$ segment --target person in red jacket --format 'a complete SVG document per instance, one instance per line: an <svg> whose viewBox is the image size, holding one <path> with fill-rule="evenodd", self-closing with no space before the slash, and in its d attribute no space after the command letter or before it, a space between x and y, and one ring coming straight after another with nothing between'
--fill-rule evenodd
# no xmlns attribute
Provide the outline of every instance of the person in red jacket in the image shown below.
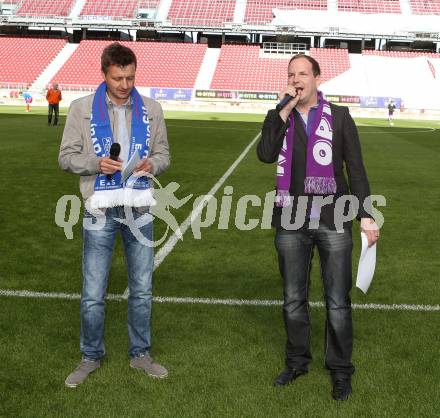
<svg viewBox="0 0 440 418"><path fill-rule="evenodd" d="M54 112L55 114L53 126L58 125L59 109L59 104L62 99L62 94L58 87L58 83L54 83L52 88L48 89L46 96L48 103L48 124L50 127L52 120L52 116Z"/></svg>

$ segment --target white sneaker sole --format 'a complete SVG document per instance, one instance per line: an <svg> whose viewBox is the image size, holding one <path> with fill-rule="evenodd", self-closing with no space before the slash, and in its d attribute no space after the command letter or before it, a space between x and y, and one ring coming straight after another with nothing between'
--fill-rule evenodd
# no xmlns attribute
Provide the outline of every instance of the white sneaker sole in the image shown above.
<svg viewBox="0 0 440 418"><path fill-rule="evenodd" d="M81 382L77 383L68 383L66 378L65 382L65 386L69 388L75 388L80 385L94 372L100 368L100 366L97 367L88 373L88 374ZM71 375L67 376L70 377L70 376Z"/></svg>
<svg viewBox="0 0 440 418"><path fill-rule="evenodd" d="M77 383L79 384L70 384L66 382L65 381L65 386L69 388L73 388L71 389L75 388L81 384Z"/></svg>

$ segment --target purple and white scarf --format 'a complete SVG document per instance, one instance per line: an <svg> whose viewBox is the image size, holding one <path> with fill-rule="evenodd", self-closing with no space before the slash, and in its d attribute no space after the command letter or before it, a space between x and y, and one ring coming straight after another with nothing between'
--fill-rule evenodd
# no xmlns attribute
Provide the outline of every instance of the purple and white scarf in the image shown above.
<svg viewBox="0 0 440 418"><path fill-rule="evenodd" d="M318 103L317 112L307 144L306 171L306 175L304 183L305 187L305 193L313 195L323 195L336 193L336 185L332 160L333 122L330 105L323 97L322 93L318 91ZM295 139L294 134L295 124L293 112L289 116L290 125L286 132L282 148L279 154L277 166L277 193L275 201L277 207L283 207L291 204L290 190L291 178L291 172L293 153L293 147Z"/></svg>

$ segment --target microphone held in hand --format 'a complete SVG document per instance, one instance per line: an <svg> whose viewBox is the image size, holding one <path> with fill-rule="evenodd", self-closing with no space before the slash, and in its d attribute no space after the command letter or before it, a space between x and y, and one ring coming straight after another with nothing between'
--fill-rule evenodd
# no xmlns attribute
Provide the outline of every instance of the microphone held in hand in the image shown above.
<svg viewBox="0 0 440 418"><path fill-rule="evenodd" d="M111 160L118 161L118 159L121 149L121 147L119 143L113 143L111 146L110 151L110 155L109 157ZM107 175L107 180L112 180L112 175L110 174Z"/></svg>
<svg viewBox="0 0 440 418"><path fill-rule="evenodd" d="M281 111L290 101L294 99L294 97L288 94L286 94L282 100L276 105L276 109L277 111Z"/></svg>

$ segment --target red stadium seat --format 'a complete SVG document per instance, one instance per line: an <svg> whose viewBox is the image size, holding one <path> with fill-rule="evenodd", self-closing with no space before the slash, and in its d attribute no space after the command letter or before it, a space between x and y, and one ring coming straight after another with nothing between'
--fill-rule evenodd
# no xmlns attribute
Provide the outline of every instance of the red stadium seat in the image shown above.
<svg viewBox="0 0 440 418"><path fill-rule="evenodd" d="M205 53L208 46L200 44L178 43L166 43L120 42L134 50L137 57L138 63L136 78L136 85L144 87L193 88ZM97 86L102 80L100 69L100 58L103 48L108 45L111 41L82 41L74 53L55 76L53 80L58 82L61 86L66 85L73 87L90 86Z"/></svg>
<svg viewBox="0 0 440 418"><path fill-rule="evenodd" d="M134 18L136 15L138 4L138 0L87 0L81 12L80 16L84 17L87 16L101 17L115 19L121 19Z"/></svg>
<svg viewBox="0 0 440 418"><path fill-rule="evenodd" d="M23 16L40 16L44 17L51 16L67 16L70 12L76 0L48 0L40 1L28 0L24 0L18 10L16 15Z"/></svg>
<svg viewBox="0 0 440 418"><path fill-rule="evenodd" d="M168 15L168 19L172 21L174 25L189 25L212 26L221 26L228 22L232 22L236 1L237 0L206 0L202 1L194 0L173 0Z"/></svg>
<svg viewBox="0 0 440 418"><path fill-rule="evenodd" d="M244 22L251 24L265 24L271 22L273 18L272 10L275 8L283 10L327 10L327 0L247 0Z"/></svg>
<svg viewBox="0 0 440 418"><path fill-rule="evenodd" d="M66 40L56 39L39 39L17 38L0 38L0 59L1 63L0 82L21 83L29 84L33 82L57 55L66 44Z"/></svg>
<svg viewBox="0 0 440 418"><path fill-rule="evenodd" d="M259 46L233 45L223 45L221 51L218 63L211 85L212 89L271 91L277 92L286 85L287 79L287 65L290 57L282 58L259 58ZM318 49L312 48L310 52L311 56L318 60L320 64L322 72L321 78L323 82L333 78L349 69L350 67L348 51L345 49Z"/></svg>
<svg viewBox="0 0 440 418"><path fill-rule="evenodd" d="M423 56L423 57L432 58L440 58L440 54L436 53L426 52L422 52L400 51L379 51L367 50L362 52L363 55L372 55L388 57L397 58L411 58Z"/></svg>
<svg viewBox="0 0 440 418"><path fill-rule="evenodd" d="M410 0L411 9L413 14L424 15L440 15L440 0L433 0L429 1L423 0Z"/></svg>
<svg viewBox="0 0 440 418"><path fill-rule="evenodd" d="M158 6L161 0L140 0L139 3L139 8L150 9L156 9Z"/></svg>
<svg viewBox="0 0 440 418"><path fill-rule="evenodd" d="M401 13L400 0L338 0L338 10L344 12L354 12L370 14L393 13Z"/></svg>

